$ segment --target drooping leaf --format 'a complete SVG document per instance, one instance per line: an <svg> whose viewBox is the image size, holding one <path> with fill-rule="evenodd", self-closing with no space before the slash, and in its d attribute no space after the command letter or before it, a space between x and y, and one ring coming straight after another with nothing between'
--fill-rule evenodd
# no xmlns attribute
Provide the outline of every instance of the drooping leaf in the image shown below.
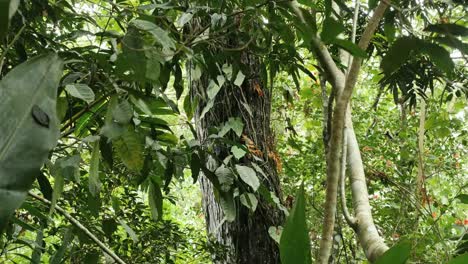
<svg viewBox="0 0 468 264"><path fill-rule="evenodd" d="M312 264L311 255L310 239L308 234L308 230L306 222L304 186L302 184L296 195L296 201L288 217L280 238L280 255L282 264L294 264L299 263L308 264Z"/></svg>
<svg viewBox="0 0 468 264"><path fill-rule="evenodd" d="M251 212L255 212L256 209L258 204L258 201L255 195L251 193L245 193L240 196L240 202L245 206L251 210Z"/></svg>
<svg viewBox="0 0 468 264"><path fill-rule="evenodd" d="M455 198L460 200L461 203L468 204L468 194L460 194L455 197Z"/></svg>
<svg viewBox="0 0 468 264"><path fill-rule="evenodd" d="M173 49L175 49L175 43L173 39L169 36L168 32L159 27L155 24L149 21L137 19L131 22L132 25L141 30L146 31L152 34L156 41L160 43L163 47L167 47Z"/></svg>
<svg viewBox="0 0 468 264"><path fill-rule="evenodd" d="M427 26L424 30L426 31L443 34L448 35L464 36L468 36L468 28L458 24L448 23L445 23L441 24L435 24Z"/></svg>
<svg viewBox="0 0 468 264"><path fill-rule="evenodd" d="M419 40L415 38L411 37L404 37L397 39L389 49L387 53L382 60L381 67L385 74L390 74L399 68L399 67L406 62L411 52L418 47Z"/></svg>
<svg viewBox="0 0 468 264"><path fill-rule="evenodd" d="M234 176L231 170L228 168L223 164L215 170L215 175L216 175L218 179L220 184L221 190L225 192L229 191L234 182Z"/></svg>
<svg viewBox="0 0 468 264"><path fill-rule="evenodd" d="M405 264L410 255L411 251L411 242L404 240L397 244L392 247L381 256L375 263L378 264Z"/></svg>
<svg viewBox="0 0 468 264"><path fill-rule="evenodd" d="M56 101L57 89L62 72L62 60L55 54L37 57L18 66L8 73L0 83L0 97L2 101L0 105L0 135L0 192L0 200L3 204L0 208L0 231L4 227L8 218L23 201L41 166L47 158L49 152L56 144L59 134L58 123L56 111Z"/></svg>
<svg viewBox="0 0 468 264"><path fill-rule="evenodd" d="M332 44L338 45L339 46L350 53L352 55L356 57L366 58L367 56L366 52L363 50L357 45L348 40L340 39L333 39L329 41Z"/></svg>
<svg viewBox="0 0 468 264"><path fill-rule="evenodd" d="M99 141L95 141L93 145L89 170L89 174L88 185L90 193L95 197L98 196L101 188L101 183L99 177L100 155Z"/></svg>
<svg viewBox="0 0 468 264"><path fill-rule="evenodd" d="M65 90L72 96L81 99L85 101L89 104L93 102L95 99L95 95L93 91L88 85L84 84L70 84L66 85Z"/></svg>
<svg viewBox="0 0 468 264"><path fill-rule="evenodd" d="M53 189L47 177L41 172L37 177L37 180L39 184L42 195L48 200L50 201L52 199L52 195Z"/></svg>
<svg viewBox="0 0 468 264"><path fill-rule="evenodd" d="M260 185L260 182L257 176L255 171L251 168L246 166L238 165L236 165L236 169L239 174L240 178L247 184L252 187L254 191L256 191Z"/></svg>
<svg viewBox="0 0 468 264"><path fill-rule="evenodd" d="M233 194L232 192L221 192L219 193L220 205L223 210L225 217L226 221L231 222L235 220L236 216L236 207L234 199Z"/></svg>
<svg viewBox="0 0 468 264"><path fill-rule="evenodd" d="M125 230L128 235L133 241L135 243L136 243L140 240L135 232L124 220L118 219L118 221L122 226Z"/></svg>
<svg viewBox="0 0 468 264"><path fill-rule="evenodd" d="M436 44L428 42L422 42L420 46L421 47L420 51L426 54L427 54L437 67L439 68L447 74L451 74L452 73L455 66L454 63L450 57L450 53L447 50Z"/></svg>
<svg viewBox="0 0 468 264"><path fill-rule="evenodd" d="M191 158L190 168L191 170L193 181L194 184L198 179L199 174L201 167L201 162L199 157L196 153L192 153Z"/></svg>
<svg viewBox="0 0 468 264"><path fill-rule="evenodd" d="M163 198L160 186L152 181L150 181L149 186L148 199L151 212L152 218L156 221L162 218L163 214Z"/></svg>
<svg viewBox="0 0 468 264"><path fill-rule="evenodd" d="M123 101L117 105L115 107L113 111L113 117L116 122L120 124L128 124L133 116L133 109L129 102L125 100Z"/></svg>
<svg viewBox="0 0 468 264"><path fill-rule="evenodd" d="M143 149L144 145L140 136L134 131L132 127L128 127L121 137L117 140L113 141L113 146L118 156L122 161L127 168L135 172L139 172L142 168L144 163Z"/></svg>

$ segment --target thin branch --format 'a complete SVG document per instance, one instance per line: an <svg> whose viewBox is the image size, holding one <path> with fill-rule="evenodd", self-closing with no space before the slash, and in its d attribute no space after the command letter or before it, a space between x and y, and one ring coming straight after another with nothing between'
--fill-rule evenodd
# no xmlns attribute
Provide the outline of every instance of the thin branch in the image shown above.
<svg viewBox="0 0 468 264"><path fill-rule="evenodd" d="M1 72L3 67L4 61L8 52L8 51L14 44L19 38L19 37L23 31L25 29L26 25L23 25L14 37L12 41L7 45L4 51L0 57L0 74Z"/></svg>
<svg viewBox="0 0 468 264"><path fill-rule="evenodd" d="M324 44L317 36L313 36L311 42L312 47L313 51L316 55L318 60L324 69L327 79L333 87L340 87L337 89L341 90L344 88L343 85L345 81L345 76L343 72L339 69L331 56L328 50Z"/></svg>
<svg viewBox="0 0 468 264"><path fill-rule="evenodd" d="M62 208L57 205L55 205L55 210L59 212L68 220L75 226L82 231L92 240L105 252L113 259L118 263L121 264L127 264L119 257L93 234L84 226L76 219L69 214ZM32 197L39 201L43 202L44 204L51 205L50 201L29 191L28 194Z"/></svg>
<svg viewBox="0 0 468 264"><path fill-rule="evenodd" d="M345 219L349 226L353 228L355 231L356 227L356 220L349 212L346 201L345 184L346 174L346 170L347 148L347 131L346 126L343 131L342 155L341 159L340 186L340 192L342 208Z"/></svg>

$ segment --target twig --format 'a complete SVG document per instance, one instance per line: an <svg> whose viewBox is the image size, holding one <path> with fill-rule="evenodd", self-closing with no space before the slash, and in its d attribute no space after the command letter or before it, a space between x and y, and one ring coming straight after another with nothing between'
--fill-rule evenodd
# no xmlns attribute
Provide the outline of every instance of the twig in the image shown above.
<svg viewBox="0 0 468 264"><path fill-rule="evenodd" d="M117 262L117 263L122 264L127 264L121 259L110 249L93 234L84 226L76 219L69 214L62 208L57 205L55 205L55 210L59 212L68 220L75 226L82 231L92 240L105 252ZM48 205L52 205L50 201L29 191L28 193L29 195L37 200L42 202Z"/></svg>

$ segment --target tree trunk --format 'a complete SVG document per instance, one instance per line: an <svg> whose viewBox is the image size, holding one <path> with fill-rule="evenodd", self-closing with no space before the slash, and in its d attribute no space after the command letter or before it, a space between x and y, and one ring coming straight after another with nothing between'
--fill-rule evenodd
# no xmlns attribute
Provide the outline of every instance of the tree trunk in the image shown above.
<svg viewBox="0 0 468 264"><path fill-rule="evenodd" d="M271 93L260 79L259 74L262 69L262 64L258 59L244 52L240 52L240 67L246 76L240 88L227 81L216 96L214 105L201 120L201 115L206 103L200 103L196 110L195 117L197 133L203 148L209 144L208 131L211 127L220 126L230 118L235 117L241 118L244 124L242 142L262 152L258 156L263 160L261 167L267 177L258 175L263 185L270 191L281 197L275 159L274 140L270 127ZM269 264L280 263L278 244L269 235L268 230L270 226L282 225L284 216L277 206L268 203L257 194L258 204L256 211L252 213L236 199L236 207L237 215L233 222L224 221L224 214L217 198L212 183L202 174L199 180L202 192L207 231L210 236L216 241L227 248L228 253L224 256L214 256L213 263L242 263ZM207 74L203 74L200 80L191 83L192 97L206 98L206 88L209 82ZM209 159L206 167L213 172L219 164L215 160L222 160L229 155L229 147L218 145L213 148L217 159ZM253 153L243 157L240 162L248 166L253 161ZM231 137L231 139L239 142L239 138Z"/></svg>

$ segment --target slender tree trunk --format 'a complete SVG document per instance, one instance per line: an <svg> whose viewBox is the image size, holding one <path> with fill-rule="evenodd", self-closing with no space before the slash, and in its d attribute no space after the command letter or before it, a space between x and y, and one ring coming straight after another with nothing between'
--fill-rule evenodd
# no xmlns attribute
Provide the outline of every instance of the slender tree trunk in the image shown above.
<svg viewBox="0 0 468 264"><path fill-rule="evenodd" d="M270 126L271 93L259 77L261 66L260 61L245 52L240 53L243 71L247 76L240 88L226 83L217 94L213 108L201 119L201 114L205 104L200 104L195 113L196 129L201 143L209 144L208 132L209 128L223 124L231 117L240 117L244 124L243 139L245 144L257 149L262 161L261 167L267 177L259 176L263 185L270 191L281 197L275 160L274 141ZM227 256L214 258L214 263L271 264L280 263L278 244L269 235L268 230L270 226L277 226L282 224L284 215L277 207L270 204L257 195L259 202L256 210L253 214L244 206L236 202L237 217L233 222L224 221L224 213L215 194L216 190L208 179L202 175L199 180L202 192L207 231L216 241L227 248L228 252ZM201 96L206 93L208 82L207 76L202 76L201 81L194 82L191 87L193 96ZM224 159L229 153L229 148L217 145L214 149L218 161ZM250 164L254 158L252 154L242 158L241 163ZM208 169L213 170L219 165L212 158L207 165ZM235 141L239 138L230 138Z"/></svg>

